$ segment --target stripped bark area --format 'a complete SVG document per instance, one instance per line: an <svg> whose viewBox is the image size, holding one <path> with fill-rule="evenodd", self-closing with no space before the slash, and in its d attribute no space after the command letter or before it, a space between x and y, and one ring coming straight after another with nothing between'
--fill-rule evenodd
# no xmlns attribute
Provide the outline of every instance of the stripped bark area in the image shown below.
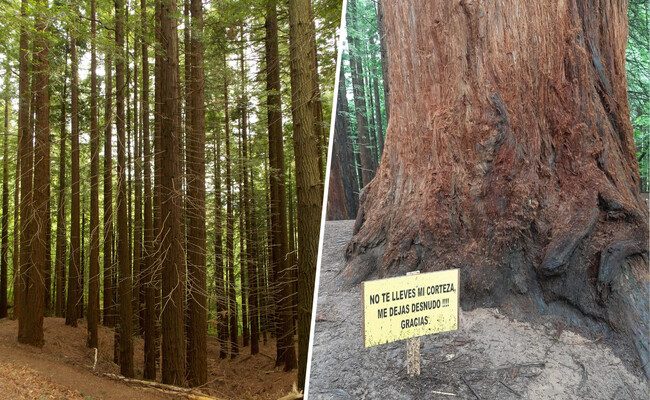
<svg viewBox="0 0 650 400"><path fill-rule="evenodd" d="M603 332L625 346L635 346L646 374L650 375L648 340L648 252L648 210L639 193L639 178L626 95L625 50L627 35L626 1L572 0L555 4L507 0L493 1L420 2L383 2L390 85L390 118L382 162L374 180L364 190L353 239L347 249L348 264L345 273L351 283L373 276L399 275L411 270L428 271L460 267L464 307L497 306L515 312L560 313L577 326Z"/></svg>

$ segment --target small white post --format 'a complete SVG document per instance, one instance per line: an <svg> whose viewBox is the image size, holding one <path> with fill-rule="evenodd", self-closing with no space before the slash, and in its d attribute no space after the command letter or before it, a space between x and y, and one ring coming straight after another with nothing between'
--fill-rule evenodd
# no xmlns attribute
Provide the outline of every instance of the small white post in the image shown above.
<svg viewBox="0 0 650 400"><path fill-rule="evenodd" d="M407 374L411 377L420 375L420 343L421 345L420 337L413 338L407 339L406 344L407 356L406 360ZM415 275L420 273L420 271L415 271L409 272L405 275Z"/></svg>

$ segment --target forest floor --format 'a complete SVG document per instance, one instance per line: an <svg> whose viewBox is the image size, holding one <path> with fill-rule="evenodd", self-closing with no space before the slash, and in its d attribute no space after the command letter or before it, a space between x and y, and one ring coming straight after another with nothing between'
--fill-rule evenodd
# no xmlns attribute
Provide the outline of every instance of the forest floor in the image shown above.
<svg viewBox="0 0 650 400"><path fill-rule="evenodd" d="M121 400L134 399L144 400L186 398L156 389L111 378L104 374L119 374L119 367L112 362L114 330L104 327L99 328L100 345L98 350L97 365L93 372L94 350L86 347L86 324L80 321L78 328L67 327L63 318L47 317L44 321L46 343L41 349L17 343L17 320L0 319L0 398L13 399L80 399L84 400L109 399ZM269 340L267 344L260 343L261 354L249 356L250 348L241 348L238 358L222 360L218 359L218 344L215 338L208 337L208 384L198 390L202 393L218 399L251 399L258 400L277 399L291 392L296 376L295 371L288 373L274 367L275 341ZM134 338L134 358L136 378L141 379L143 367L143 339Z"/></svg>
<svg viewBox="0 0 650 400"><path fill-rule="evenodd" d="M421 338L421 376L409 379L405 368L406 346L404 341L364 349L362 334L362 304L359 285L345 290L340 273L344 266L345 246L351 237L354 221L326 222L312 359L311 376L308 395L310 400L384 399L520 399L648 399L648 381L639 373L632 373L620 359L603 343L560 328L551 323L528 323L512 320L495 309L478 309L461 312L458 331Z"/></svg>

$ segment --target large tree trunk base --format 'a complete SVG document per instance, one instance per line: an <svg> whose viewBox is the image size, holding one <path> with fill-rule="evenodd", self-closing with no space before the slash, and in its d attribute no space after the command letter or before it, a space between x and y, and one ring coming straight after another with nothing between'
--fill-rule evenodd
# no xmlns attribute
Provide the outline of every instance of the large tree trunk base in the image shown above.
<svg viewBox="0 0 650 400"><path fill-rule="evenodd" d="M371 279L403 275L407 272L417 270L427 272L452 268L461 268L461 306L466 310L489 307L498 307L512 317L525 321L552 319L593 338L602 338L635 369L642 368L646 376L650 378L650 350L648 343L650 328L650 303L648 297L648 262L647 237L640 228L623 230L600 201L601 209L594 207L590 212L574 218L571 230L551 239L546 247L540 245L534 223L528 232L521 232L507 249L500 249L497 257L491 255L497 248L476 249L469 238L460 238L441 244L433 245L432 231L420 226L401 227L400 234L385 234L393 228L389 222L369 235L361 233L365 217L363 205L355 224L355 236L345 251L348 263L343 273L347 283L352 285ZM393 258L386 260L387 246ZM611 239L614 232L621 238ZM398 239L390 241L387 236Z"/></svg>

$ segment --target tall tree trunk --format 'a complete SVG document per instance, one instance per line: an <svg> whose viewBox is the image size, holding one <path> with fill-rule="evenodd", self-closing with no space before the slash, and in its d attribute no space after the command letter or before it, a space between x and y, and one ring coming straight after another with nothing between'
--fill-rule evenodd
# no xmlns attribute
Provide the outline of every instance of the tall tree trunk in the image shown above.
<svg viewBox="0 0 650 400"><path fill-rule="evenodd" d="M247 308L247 254L247 249L245 245L245 238L247 234L245 223L244 189L243 180L243 175L244 163L242 153L241 139L238 143L239 166L238 193L238 211L239 263L239 277L241 302L242 330L242 347L248 347L249 331ZM242 132L240 124L240 134Z"/></svg>
<svg viewBox="0 0 650 400"><path fill-rule="evenodd" d="M388 124L390 112L389 101L389 95L390 91L388 69L388 50L386 44L386 35L384 27L383 0L379 0L377 3L377 21L379 38L380 48L380 57L383 85L385 108L386 120ZM383 152L383 145L382 146L382 154ZM383 143L383 137L381 142Z"/></svg>
<svg viewBox="0 0 650 400"><path fill-rule="evenodd" d="M109 50L105 57L105 81L104 142L103 183L103 230L104 234L103 241L104 292L103 301L103 307L104 311L103 324L110 327L115 326L116 318L115 294L114 290L116 282L115 269L113 261L113 244L114 240L113 219L113 209L112 170L113 166L112 157L112 129L113 117L112 98L113 94L112 89L113 85L112 66L112 55Z"/></svg>
<svg viewBox="0 0 650 400"><path fill-rule="evenodd" d="M230 138L230 130L228 88L227 76L225 77L224 88L224 101L225 119L226 123L225 127L226 165L226 212L227 216L226 225L227 276L227 282L226 289L228 293L228 309L230 340L231 351L230 352L232 359L238 354L238 326L234 271L234 226L232 188L232 164ZM223 65L228 66L226 61Z"/></svg>
<svg viewBox="0 0 650 400"><path fill-rule="evenodd" d="M270 244L272 251L273 298L276 305L276 325L275 330L277 342L276 367L283 364L286 371L290 370L296 367L295 350L293 340L293 321L291 310L291 297L290 266L288 262L287 225L285 184L284 171L284 153L282 131L282 122L280 88L280 69L278 47L278 34L277 5L276 0L268 1L265 26L266 32L265 48L266 52L267 78L266 86L267 92L267 113L269 144L271 202L271 240ZM306 81L304 87L311 87L313 81ZM311 57L302 61L307 63L310 68ZM318 165L318 156L314 154L314 162Z"/></svg>
<svg viewBox="0 0 650 400"><path fill-rule="evenodd" d="M187 200L186 205L187 209L188 283L188 303L189 329L187 349L188 386L202 386L207 380L207 287L206 274L205 181L205 120L203 54L203 10L201 0L191 0L191 36L189 49L191 73L188 83L191 90L190 102L191 104L189 117L191 129L186 131Z"/></svg>
<svg viewBox="0 0 650 400"><path fill-rule="evenodd" d="M251 268L249 231L250 227L248 221L249 215L248 176L247 170L248 166L247 143L247 117L248 101L246 93L246 81L244 48L246 41L244 33L244 22L241 23L240 30L240 39L241 43L240 64L241 93L240 106L241 126L240 133L241 137L240 170L240 191L239 195L240 201L240 253L243 257L240 256L240 271L242 314L242 325L243 347L248 347L250 339L250 304L248 304L250 290L248 272Z"/></svg>
<svg viewBox="0 0 650 400"><path fill-rule="evenodd" d="M221 195L221 154L220 131L216 130L214 142L215 153L214 170L214 192L215 244L215 279L216 315L219 346L219 358L224 360L227 356L228 336L227 313L227 297L225 288L224 269L223 244L222 202Z"/></svg>
<svg viewBox="0 0 650 400"><path fill-rule="evenodd" d="M289 169L287 178L288 184L288 204L287 208L288 222L288 257L291 285L291 308L292 318L297 322L298 292L298 254L296 242L296 209L294 200L296 196L294 188L294 183L295 181L291 173L291 169ZM294 333L295 335L295 323L294 325Z"/></svg>
<svg viewBox="0 0 650 400"><path fill-rule="evenodd" d="M59 181L57 205L56 246L55 261L55 286L56 290L55 309L55 315L58 317L63 317L65 312L66 278L66 268L65 268L67 248L66 219L66 154L67 98L67 58L69 49L69 45L66 39L64 63L64 74L61 98L59 162Z"/></svg>
<svg viewBox="0 0 650 400"><path fill-rule="evenodd" d="M13 233L12 256L13 303L13 306L11 318L13 319L17 318L18 297L19 293L20 247L20 214L19 212L21 207L20 200L20 189L21 175L20 171L21 157L21 136L19 131L17 138L17 155L15 165L14 183L13 210Z"/></svg>
<svg viewBox="0 0 650 400"><path fill-rule="evenodd" d="M337 109L334 130L332 157L329 179L327 214L327 220L355 219L358 208L358 196L359 188L355 166L354 154L349 129L349 115L344 72L341 66L339 77L339 84L337 98Z"/></svg>
<svg viewBox="0 0 650 400"><path fill-rule="evenodd" d="M71 33L70 38L71 66L71 155L71 217L70 240L70 262L68 274L68 289L66 313L66 325L77 327L78 311L78 306L81 300L82 292L82 287L80 287L81 250L80 245L80 186L79 143L79 109L78 104L79 100L77 44L75 35Z"/></svg>
<svg viewBox="0 0 650 400"><path fill-rule="evenodd" d="M134 330L138 335L142 335L144 324L143 293L143 276L142 272L143 240L142 187L142 140L140 130L140 115L138 109L138 83L139 77L138 73L139 51L138 41L142 40L139 33L134 48L134 60L133 87L134 97L133 101L134 139L134 155L133 159L134 181L134 204L133 209L134 213L133 246L133 275L134 279L133 294Z"/></svg>
<svg viewBox="0 0 650 400"><path fill-rule="evenodd" d="M156 380L156 362L157 358L156 333L156 328L158 317L156 311L156 286L154 282L153 257L154 248L153 211L151 180L151 156L149 126L149 87L148 32L150 26L147 11L147 0L141 0L140 4L142 20L142 95L141 99L143 156L144 156L144 207L143 211L144 229L142 278L145 295L144 302L144 367L143 378L152 380Z"/></svg>
<svg viewBox="0 0 650 400"><path fill-rule="evenodd" d="M319 161L320 181L323 182L325 177L325 171L327 160L327 155L329 143L329 129L326 129L326 125L323 120L323 109L320 86L320 82L318 70L318 49L316 41L316 35L310 38L312 74L312 82L314 94L314 99L312 102L314 117L315 128L318 133L317 140L319 151L318 155ZM315 31L316 27L312 8L310 8L309 20L311 25L311 30Z"/></svg>
<svg viewBox="0 0 650 400"><path fill-rule="evenodd" d="M90 244L88 306L88 334L87 347L98 348L98 324L100 315L99 304L99 192L99 141L97 99L97 82L96 69L97 65L96 54L96 0L91 0L90 8L91 20L91 59L90 126L91 177L90 220Z"/></svg>
<svg viewBox="0 0 650 400"><path fill-rule="evenodd" d="M347 15L347 28L348 41L350 44L350 55L349 60L352 78L353 96L355 108L357 132L357 140L361 162L360 166L361 170L361 187L364 187L374 178L376 166L374 162L371 142L368 130L367 116L366 97L364 88L362 60L358 57L361 46L358 39L354 34L356 27L355 19L356 17L356 0L350 0L348 5L349 9Z"/></svg>
<svg viewBox="0 0 650 400"><path fill-rule="evenodd" d="M271 273L270 267L272 255L271 242L271 228L270 195L270 189L269 158L264 159L264 206L265 210L264 217L264 233L259 243L260 248L259 255L262 268L258 270L260 274L259 284L260 322L260 328L264 345L268 343L268 334L272 331L274 323L274 315L270 300L269 277Z"/></svg>
<svg viewBox="0 0 650 400"><path fill-rule="evenodd" d="M19 154L20 158L20 236L19 263L14 269L14 318L20 318L24 300L24 272L31 263L31 251L30 247L31 239L31 216L33 212L32 199L33 155L33 140L30 119L30 102L31 98L29 73L30 67L28 29L29 31L27 12L29 6L27 0L21 0L21 18L23 22L20 28L19 51L19 108L18 125L20 150Z"/></svg>
<svg viewBox="0 0 650 400"><path fill-rule="evenodd" d="M117 163L117 227L118 231L117 250L117 255L119 274L119 283L118 287L119 293L119 361L121 374L126 377L134 377L132 330L133 321L132 304L132 284L129 245L127 206L126 157L125 106L125 65L126 55L124 51L125 42L124 31L124 18L125 9L124 0L115 0L115 39L117 52L115 61L116 67L116 99Z"/></svg>
<svg viewBox="0 0 650 400"><path fill-rule="evenodd" d="M352 282L373 275L399 275L410 270L430 271L460 265L464 308L487 304L517 310L525 309L529 316L568 310L575 316L569 323L588 330L590 318L607 322L621 342L636 345L645 374L650 375L648 340L649 322L647 253L648 211L639 193L639 177L626 97L625 56L627 15L623 1L599 9L582 0L547 5L517 1L434 3L422 0L408 3L384 2L389 68L391 121L378 177L366 189L353 238L347 249L350 261L345 272Z"/></svg>
<svg viewBox="0 0 650 400"><path fill-rule="evenodd" d="M181 224L183 209L180 190L182 177L180 168L179 145L180 119L178 115L179 110L178 61L178 44L176 18L177 9L175 0L161 0L160 25L161 61L160 72L161 84L160 88L161 136L161 165L160 194L163 256L162 263L162 292L165 296L162 319L162 354L163 358L162 369L162 382L182 386L185 382L184 298L185 294L185 269L184 240Z"/></svg>
<svg viewBox="0 0 650 400"><path fill-rule="evenodd" d="M9 62L6 60L6 65L4 85L4 124L3 147L3 169L2 192L2 216L0 260L0 318L6 318L8 314L7 312L8 306L8 251L9 247L8 238L9 208L9 164L8 160L9 156L8 147L10 108L10 81L9 83L10 71Z"/></svg>
<svg viewBox="0 0 650 400"><path fill-rule="evenodd" d="M31 263L24 272L25 282L23 297L25 299L24 308L19 316L18 342L41 347L44 342L43 335L44 300L45 284L43 277L46 267L46 240L47 204L49 200L47 191L49 180L50 167L49 162L50 157L49 152L49 69L48 56L49 46L46 34L46 18L42 13L47 12L47 2L42 2L38 5L44 9L35 16L35 23L33 76L35 123L33 200L33 215L31 216L34 226L30 233L31 247Z"/></svg>
<svg viewBox="0 0 650 400"><path fill-rule="evenodd" d="M375 117L376 134L378 157L377 155L378 162L381 158L383 153L384 141L384 130L382 121L381 106L380 98L379 94L378 81L379 71L374 71L372 81L373 101ZM373 57L372 63L377 64L377 60Z"/></svg>
<svg viewBox="0 0 650 400"><path fill-rule="evenodd" d="M367 55L362 59L366 63L365 70L368 71L368 76L363 76L364 88L364 92L367 93L367 113L368 131L373 164L376 167L378 163L379 157L377 133L374 110L374 99L372 93L372 78L369 65L367 65ZM367 47L365 51L365 53L368 53Z"/></svg>
<svg viewBox="0 0 650 400"><path fill-rule="evenodd" d="M151 267L153 271L153 276L152 281L154 285L154 306L155 320L159 322L162 309L162 269L161 262L162 230L161 207L161 129L162 125L161 104L162 106L161 97L162 80L161 75L163 56L161 51L155 51L155 58L154 73L155 77L154 96L154 112L153 159L154 163L153 178L153 201L152 205L153 219L153 250L151 256ZM155 43L161 43L161 17L162 1L156 0L154 10L154 31ZM155 359L159 361L162 348L162 326L158 322L155 326L154 339L155 337Z"/></svg>
<svg viewBox="0 0 650 400"><path fill-rule="evenodd" d="M319 177L317 158L317 136L321 133L316 129L315 116L309 105L315 101L316 93L303 90L316 80L312 75L316 72L309 63L313 58L314 47L301 45L312 40L315 34L314 28L309 19L312 14L310 0L289 0L292 111L294 130L294 150L296 169L296 182L298 205L298 257L298 326L299 358L298 387L304 388L310 334L312 305L318 248L322 201L322 182Z"/></svg>
<svg viewBox="0 0 650 400"><path fill-rule="evenodd" d="M265 329L264 342L266 344L268 339L267 330L269 335L275 335L277 324L277 316L274 305L274 294L272 286L272 281L274 281L273 255L272 236L273 227L272 223L271 200L271 177L269 165L271 159L265 160L265 176L266 224L266 262L265 271L264 294L264 314L265 318L263 324ZM279 353L280 355L278 343L276 343L276 366L280 364Z"/></svg>
<svg viewBox="0 0 650 400"><path fill-rule="evenodd" d="M83 319L84 315L85 275L86 271L85 270L85 255L86 246L85 248L86 228L86 212L85 208L84 203L85 198L82 198L81 207L81 233L80 248L81 250L80 259L79 292L79 301L77 305L77 311L78 319Z"/></svg>
<svg viewBox="0 0 650 400"><path fill-rule="evenodd" d="M246 246L247 284L246 291L242 290L242 295L247 294L248 307L247 311L250 330L245 330L244 339L244 345L245 347L250 339L251 347L251 354L257 354L259 351L259 337L258 333L259 327L255 316L257 312L257 287L256 282L257 276L256 263L254 259L253 249L252 218L252 201L251 190L253 183L251 178L249 181L249 170L250 158L248 142L248 99L246 93L247 89L244 59L244 54L242 50L241 72L242 86L242 153L244 160L243 177L245 229ZM244 45L243 25L242 27L242 45Z"/></svg>
<svg viewBox="0 0 650 400"><path fill-rule="evenodd" d="M255 197L253 181L253 172L251 167L249 170L249 186L246 185L248 204L246 227L247 237L248 263L248 275L247 273L249 287L248 292L248 306L250 327L251 355L259 354L259 308L258 299L259 295L258 274L257 227L253 227L255 220Z"/></svg>

